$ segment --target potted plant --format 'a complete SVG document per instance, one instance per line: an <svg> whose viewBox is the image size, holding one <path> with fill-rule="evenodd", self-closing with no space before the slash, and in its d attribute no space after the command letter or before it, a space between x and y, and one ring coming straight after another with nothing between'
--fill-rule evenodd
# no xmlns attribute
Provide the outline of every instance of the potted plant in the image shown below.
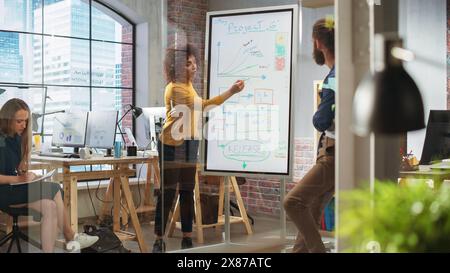
<svg viewBox="0 0 450 273"><path fill-rule="evenodd" d="M346 247L345 252L387 252L392 253L421 252L450 252L450 191L449 187L442 187L439 191L434 191L424 184L401 187L393 182L376 182L373 194L367 189L358 189L340 194L339 225L339 236Z"/></svg>

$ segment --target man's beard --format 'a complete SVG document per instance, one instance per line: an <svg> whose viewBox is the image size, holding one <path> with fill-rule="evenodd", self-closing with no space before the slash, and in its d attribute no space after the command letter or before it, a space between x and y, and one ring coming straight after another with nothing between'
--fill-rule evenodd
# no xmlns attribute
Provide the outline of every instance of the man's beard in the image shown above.
<svg viewBox="0 0 450 273"><path fill-rule="evenodd" d="M321 66L325 64L325 57L323 53L323 52L316 48L315 48L313 52L313 57L316 63Z"/></svg>

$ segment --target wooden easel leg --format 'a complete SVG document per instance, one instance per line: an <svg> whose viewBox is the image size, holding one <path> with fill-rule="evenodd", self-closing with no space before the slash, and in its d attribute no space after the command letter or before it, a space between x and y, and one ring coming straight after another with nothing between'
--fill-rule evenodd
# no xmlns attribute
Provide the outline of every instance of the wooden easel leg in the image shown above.
<svg viewBox="0 0 450 273"><path fill-rule="evenodd" d="M113 179L113 229L116 232L120 230L120 209L121 207L120 194L121 178L117 176Z"/></svg>
<svg viewBox="0 0 450 273"><path fill-rule="evenodd" d="M233 190L234 190L236 197L236 201L237 201L240 213L246 228L247 232L249 235L253 233L252 230L246 211L240 192L237 182L236 177L232 176L234 177L230 177Z"/></svg>
<svg viewBox="0 0 450 273"><path fill-rule="evenodd" d="M147 172L146 183L145 187L144 200L143 204L144 206L148 205L149 206L153 206L154 204L151 194L151 186L152 182L151 180L153 175L152 165L151 163L147 163Z"/></svg>
<svg viewBox="0 0 450 273"><path fill-rule="evenodd" d="M78 201L77 182L77 178L75 177L70 177L68 182L65 183L65 193L64 197L65 197L64 201L66 209L67 209L69 216L70 225L73 231L76 233L78 232L78 210L77 212L78 205ZM67 200L66 198L67 195Z"/></svg>
<svg viewBox="0 0 450 273"><path fill-rule="evenodd" d="M64 198L64 206L68 213L69 220L71 228L74 232L78 232L77 205L77 181L76 177L70 177L70 169L67 167L63 167L63 176Z"/></svg>
<svg viewBox="0 0 450 273"><path fill-rule="evenodd" d="M153 167L154 175L154 186L155 190L157 187L159 190L160 186L160 177L159 160L156 158L154 158L151 163Z"/></svg>
<svg viewBox="0 0 450 273"><path fill-rule="evenodd" d="M121 224L125 231L129 230L128 229L128 213L126 209L128 206L127 201L126 203L126 198L122 198L125 196L123 196L124 194L122 190L121 195L122 195L121 202Z"/></svg>
<svg viewBox="0 0 450 273"><path fill-rule="evenodd" d="M198 172L196 172L195 179L194 195L195 201L195 211L197 234L197 241L200 245L204 243L203 233L202 214L201 207L200 192L199 185Z"/></svg>
<svg viewBox="0 0 450 273"><path fill-rule="evenodd" d="M168 233L168 237L172 237L176 226L177 221L179 221L180 217L180 208L179 197L178 195L174 210L172 214L171 219L169 225Z"/></svg>
<svg viewBox="0 0 450 273"><path fill-rule="evenodd" d="M222 177L220 177L219 188L219 192L218 209L218 219L223 216L224 212L224 192L225 188L224 183L224 178Z"/></svg>
<svg viewBox="0 0 450 273"><path fill-rule="evenodd" d="M108 211L109 208L108 203L112 201L112 190L113 188L114 178L110 178L110 181L107 187L107 189L104 198L104 202L102 202L101 209L101 213L99 216L99 220L100 222L104 220L104 216L109 214Z"/></svg>
<svg viewBox="0 0 450 273"><path fill-rule="evenodd" d="M148 253L147 246L145 243L140 224L137 215L129 186L129 184L128 177L121 177L121 184L122 190L124 194L126 202L128 206L128 209L130 213L131 219L136 235L139 246L142 253Z"/></svg>
<svg viewBox="0 0 450 273"><path fill-rule="evenodd" d="M224 221L224 194L225 188L224 183L224 179L223 177L219 177L219 181L218 206L218 215L217 222ZM220 225L219 225L215 227L216 232L220 232L221 230Z"/></svg>

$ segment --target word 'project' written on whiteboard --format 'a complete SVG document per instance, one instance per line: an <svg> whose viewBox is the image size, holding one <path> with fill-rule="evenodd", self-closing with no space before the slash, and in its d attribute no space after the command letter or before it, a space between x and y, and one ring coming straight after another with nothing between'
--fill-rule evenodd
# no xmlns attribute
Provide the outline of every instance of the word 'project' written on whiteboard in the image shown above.
<svg viewBox="0 0 450 273"><path fill-rule="evenodd" d="M205 146L205 172L244 174L268 174L288 176L290 168L290 138L292 75L294 8L274 10L245 11L229 14L209 13L208 66L208 99L225 92L236 80L245 80L245 89L240 93L234 95L223 104L208 112L207 135Z"/></svg>

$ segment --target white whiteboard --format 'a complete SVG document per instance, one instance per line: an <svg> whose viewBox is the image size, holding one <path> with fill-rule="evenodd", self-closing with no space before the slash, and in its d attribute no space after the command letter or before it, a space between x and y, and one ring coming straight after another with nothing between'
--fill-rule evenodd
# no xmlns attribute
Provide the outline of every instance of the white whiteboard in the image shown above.
<svg viewBox="0 0 450 273"><path fill-rule="evenodd" d="M293 59L296 55L294 48L297 11L296 6L285 6L251 10L243 10L224 13L208 13L208 37L207 41L208 55L208 99L226 91L238 79L245 80L245 90L233 96L222 105L208 112L207 132L203 152L205 164L204 171L210 174L224 173L241 176L252 175L267 175L290 176L291 140L291 104L293 80Z"/></svg>

